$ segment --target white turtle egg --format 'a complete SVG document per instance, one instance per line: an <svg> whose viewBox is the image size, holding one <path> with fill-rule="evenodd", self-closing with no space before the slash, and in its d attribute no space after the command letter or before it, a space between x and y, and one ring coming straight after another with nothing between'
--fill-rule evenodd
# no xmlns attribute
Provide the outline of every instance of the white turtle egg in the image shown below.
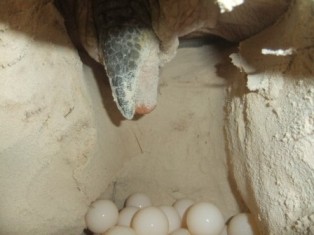
<svg viewBox="0 0 314 235"><path fill-rule="evenodd" d="M104 233L104 235L136 235L135 231L131 228L123 226L115 226L111 228Z"/></svg>
<svg viewBox="0 0 314 235"><path fill-rule="evenodd" d="M194 201L190 199L184 198L185 199L180 199L174 202L173 206L178 212L181 219L183 218L185 213L186 213L187 209L194 204Z"/></svg>
<svg viewBox="0 0 314 235"><path fill-rule="evenodd" d="M167 235L168 233L168 221L166 216L162 211L161 209L154 207L147 207L140 210L135 214L131 223L132 228L134 229L137 235Z"/></svg>
<svg viewBox="0 0 314 235"><path fill-rule="evenodd" d="M183 228L180 228L176 230L169 234L172 235L191 235L191 234L188 230Z"/></svg>
<svg viewBox="0 0 314 235"><path fill-rule="evenodd" d="M223 216L220 211L214 204L205 202L199 202L190 207L188 211L186 216L187 218L187 226L189 231L194 235L217 235L223 230L224 224L224 220Z"/></svg>
<svg viewBox="0 0 314 235"><path fill-rule="evenodd" d="M86 223L88 229L95 233L103 233L111 227L115 225L117 223L119 214L116 206L112 201L108 200L98 200L94 202L93 202L89 208L85 217Z"/></svg>
<svg viewBox="0 0 314 235"><path fill-rule="evenodd" d="M119 214L118 222L116 223L119 225L126 226L130 226L131 224L132 219L134 215L139 209L138 207L133 207L129 206L131 207L126 207L121 210Z"/></svg>
<svg viewBox="0 0 314 235"><path fill-rule="evenodd" d="M126 200L125 205L127 207L131 206L140 208L144 208L147 207L152 206L152 204L151 200L146 194L140 193L133 193L135 194L131 194Z"/></svg>
<svg viewBox="0 0 314 235"><path fill-rule="evenodd" d="M251 217L251 215L247 213L240 213L233 217L230 222L227 229L228 231L228 235L254 235L253 224Z"/></svg>
<svg viewBox="0 0 314 235"><path fill-rule="evenodd" d="M168 232L170 233L179 228L180 228L181 224L181 219L177 211L174 207L170 206L160 206L159 208L161 209L166 216L168 220L169 226L169 228Z"/></svg>

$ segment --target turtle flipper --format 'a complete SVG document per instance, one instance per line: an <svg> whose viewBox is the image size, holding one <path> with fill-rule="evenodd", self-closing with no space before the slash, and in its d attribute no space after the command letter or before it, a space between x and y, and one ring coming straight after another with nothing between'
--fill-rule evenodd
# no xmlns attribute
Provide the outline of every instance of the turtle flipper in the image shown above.
<svg viewBox="0 0 314 235"><path fill-rule="evenodd" d="M100 49L103 55L103 62L109 78L113 96L122 115L128 119L132 119L137 110L150 110L154 108L156 104L159 69L159 43L150 25L149 15L144 1L137 0L129 1L119 0L121 1L107 0L96 0L94 6L94 16L97 28Z"/></svg>

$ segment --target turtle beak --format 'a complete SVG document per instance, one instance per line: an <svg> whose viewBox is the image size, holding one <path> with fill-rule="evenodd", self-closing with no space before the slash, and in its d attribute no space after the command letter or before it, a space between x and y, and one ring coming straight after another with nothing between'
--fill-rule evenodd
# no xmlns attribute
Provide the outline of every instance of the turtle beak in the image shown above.
<svg viewBox="0 0 314 235"><path fill-rule="evenodd" d="M108 75L113 96L118 108L123 116L127 119L132 119L136 113L141 114L148 113L153 110L157 103L157 94L159 78L159 42L152 30L145 28L131 28L122 27L118 28L114 28L111 32L110 30L100 34L100 46L103 53L103 61L107 74Z"/></svg>

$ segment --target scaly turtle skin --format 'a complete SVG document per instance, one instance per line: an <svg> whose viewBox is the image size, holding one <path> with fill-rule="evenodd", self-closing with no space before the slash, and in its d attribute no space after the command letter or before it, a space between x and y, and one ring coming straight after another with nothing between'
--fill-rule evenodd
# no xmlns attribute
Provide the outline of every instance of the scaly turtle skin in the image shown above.
<svg viewBox="0 0 314 235"><path fill-rule="evenodd" d="M152 29L151 20L148 5L146 0L124 0L120 1L112 0L95 0L93 6L94 20L97 28L99 44L103 59L103 63L105 66L112 90L113 96L119 109L125 118L132 119L135 113L145 113L154 108L156 104L159 69L159 42L155 34Z"/></svg>
<svg viewBox="0 0 314 235"><path fill-rule="evenodd" d="M243 4L237 7L231 12L221 14L217 2L223 0L55 0L57 4L76 9L76 19L82 43L91 56L100 62L105 66L112 90L113 96L122 115L128 119L132 119L135 113L143 114L151 111L157 105L157 94L159 75L159 67L171 59L175 54L179 43L178 38L193 34L201 35L216 35L231 41L239 41L255 34L276 21L287 9L291 0L245 0Z"/></svg>

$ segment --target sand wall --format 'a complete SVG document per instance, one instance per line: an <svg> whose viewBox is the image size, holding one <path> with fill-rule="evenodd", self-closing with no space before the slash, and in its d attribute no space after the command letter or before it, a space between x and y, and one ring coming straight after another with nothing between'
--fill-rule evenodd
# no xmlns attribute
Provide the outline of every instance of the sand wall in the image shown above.
<svg viewBox="0 0 314 235"><path fill-rule="evenodd" d="M231 55L233 63L239 68L228 96L226 130L233 172L239 188L247 205L260 223L260 234L314 234L314 206L313 202L314 178L314 118L314 62L314 30L313 17L314 1L294 1L288 13L276 24L263 32L240 44L240 53Z"/></svg>
<svg viewBox="0 0 314 235"><path fill-rule="evenodd" d="M84 215L90 202L96 199L107 188L124 158L132 152L132 147L126 148L127 143L133 142L129 145L134 147L135 143L126 130L111 124L109 115L98 115L96 109L92 105L92 100L84 76L82 63L65 30L62 19L53 5L50 1L1 1L0 6L0 88L0 143L0 186L1 190L0 203L1 207L0 220L0 234L79 234L84 226ZM103 118L102 126L98 127L97 118ZM93 92L99 94L97 86Z"/></svg>

